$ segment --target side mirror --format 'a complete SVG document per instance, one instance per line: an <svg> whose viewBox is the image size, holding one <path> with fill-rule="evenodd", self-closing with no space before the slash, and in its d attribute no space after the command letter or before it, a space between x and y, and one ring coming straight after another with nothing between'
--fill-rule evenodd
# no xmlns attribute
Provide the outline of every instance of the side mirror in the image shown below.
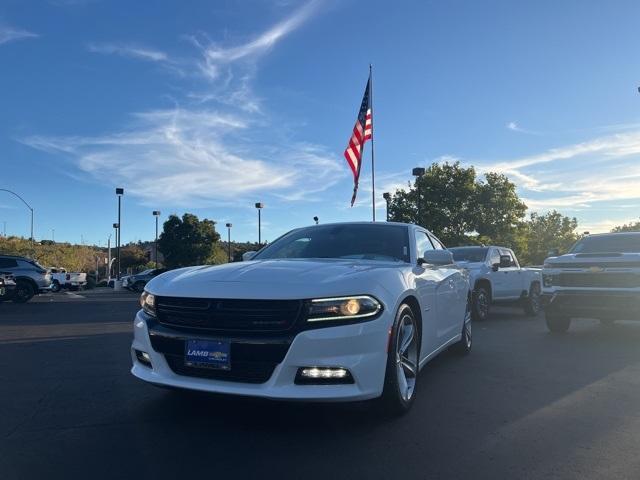
<svg viewBox="0 0 640 480"><path fill-rule="evenodd" d="M548 251L547 256L548 257L556 257L560 255L559 249L555 248Z"/></svg>
<svg viewBox="0 0 640 480"><path fill-rule="evenodd" d="M256 254L258 252L254 251L247 251L249 252L245 252L242 256L242 261L248 261L252 259Z"/></svg>
<svg viewBox="0 0 640 480"><path fill-rule="evenodd" d="M420 265L424 264L428 264L436 266L450 265L454 263L454 260L452 252L445 250L427 250L423 255L418 261Z"/></svg>
<svg viewBox="0 0 640 480"><path fill-rule="evenodd" d="M499 268L508 268L512 266L511 256L507 255L501 255L500 258Z"/></svg>

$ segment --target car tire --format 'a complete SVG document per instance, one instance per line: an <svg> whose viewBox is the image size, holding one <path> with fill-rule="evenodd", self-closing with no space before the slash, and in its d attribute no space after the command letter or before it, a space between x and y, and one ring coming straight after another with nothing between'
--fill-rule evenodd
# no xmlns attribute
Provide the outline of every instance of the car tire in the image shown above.
<svg viewBox="0 0 640 480"><path fill-rule="evenodd" d="M383 392L380 402L384 413L393 416L401 415L409 411L415 399L419 368L421 337L420 326L413 311L409 305L403 303L398 310L390 335Z"/></svg>
<svg viewBox="0 0 640 480"><path fill-rule="evenodd" d="M527 297L524 301L524 311L525 315L529 316L534 317L538 315L541 309L540 302L540 297L541 293L539 284L536 283L531 286L529 293Z"/></svg>
<svg viewBox="0 0 640 480"><path fill-rule="evenodd" d="M136 293L141 293L144 291L145 283L141 281L137 281L133 286L133 291L138 292Z"/></svg>
<svg viewBox="0 0 640 480"><path fill-rule="evenodd" d="M491 295L488 288L485 286L480 286L476 288L473 294L472 313L472 317L474 321L482 321L487 319L489 315L491 304Z"/></svg>
<svg viewBox="0 0 640 480"><path fill-rule="evenodd" d="M465 312L465 318L463 323L461 340L453 345L453 351L457 354L462 356L467 355L471 352L473 344L472 337L472 320L470 312L471 306L471 301L468 301L467 308Z"/></svg>
<svg viewBox="0 0 640 480"><path fill-rule="evenodd" d="M570 326L571 322L571 318L565 315L558 315L560 314L545 312L545 318L546 324L550 332L556 334L562 334L567 332Z"/></svg>
<svg viewBox="0 0 640 480"><path fill-rule="evenodd" d="M61 287L58 281L55 281L51 284L50 289L53 292L59 292L61 289Z"/></svg>
<svg viewBox="0 0 640 480"><path fill-rule="evenodd" d="M29 282L22 280L18 280L16 283L16 288L13 295L12 300L15 303L25 303L29 301L35 294L34 288Z"/></svg>

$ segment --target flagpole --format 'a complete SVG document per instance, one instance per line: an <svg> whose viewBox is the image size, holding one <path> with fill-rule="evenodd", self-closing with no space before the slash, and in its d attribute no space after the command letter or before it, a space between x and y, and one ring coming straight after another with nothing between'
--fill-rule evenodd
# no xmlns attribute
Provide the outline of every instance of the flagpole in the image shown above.
<svg viewBox="0 0 640 480"><path fill-rule="evenodd" d="M375 201L376 203L375 186L375 177L374 142L373 111L373 91L372 68L372 64L369 65L370 71L370 89L369 93L370 97L371 113L371 153L372 175L372 218L374 223L376 220L376 208Z"/></svg>

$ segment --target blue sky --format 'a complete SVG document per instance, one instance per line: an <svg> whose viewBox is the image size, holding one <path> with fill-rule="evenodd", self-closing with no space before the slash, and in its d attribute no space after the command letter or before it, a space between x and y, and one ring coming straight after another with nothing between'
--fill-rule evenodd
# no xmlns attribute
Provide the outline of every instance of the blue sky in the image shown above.
<svg viewBox="0 0 640 480"><path fill-rule="evenodd" d="M580 220L580 230L602 231L640 217L640 55L640 4L636 0L600 2L566 1L289 1L285 0L152 2L94 0L3 1L0 7L0 187L18 191L35 209L35 238L63 240L105 245L116 215L115 187L124 187L123 241L153 238L153 210L181 214L187 211L216 220L220 231L231 221L235 240L257 240L255 201L265 202L263 238L271 240L290 228L312 223L314 214L323 222L371 219L370 166L365 164L357 206L348 208L353 180L342 156L361 101L369 62L374 64L374 127L379 218L385 213L381 193L406 185L412 167L455 159L484 171L501 171L510 176L532 211L559 210ZM0 232L6 220L8 234L29 236L29 212L15 199L0 191Z"/></svg>

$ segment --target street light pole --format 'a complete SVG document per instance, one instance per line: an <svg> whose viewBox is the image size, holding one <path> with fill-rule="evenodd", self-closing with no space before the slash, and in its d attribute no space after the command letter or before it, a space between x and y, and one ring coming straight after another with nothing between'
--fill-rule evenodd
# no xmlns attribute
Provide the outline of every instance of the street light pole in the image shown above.
<svg viewBox="0 0 640 480"><path fill-rule="evenodd" d="M30 237L31 243L33 246L34 238L34 234L33 230L34 226L34 210L21 196L14 192L10 190L6 189L0 189L0 191L4 191L5 192L10 193L15 196L23 202L31 212L31 218Z"/></svg>
<svg viewBox="0 0 640 480"><path fill-rule="evenodd" d="M386 203L386 221L389 222L389 205L391 197L391 195L389 192L385 192L384 194L383 192L383 197Z"/></svg>
<svg viewBox="0 0 640 480"><path fill-rule="evenodd" d="M117 277L116 275L117 280L120 280L121 270L121 257L120 253L121 239L121 199L124 192L124 188L116 188L116 194L118 197L118 220L117 225L118 223L117 240Z"/></svg>
<svg viewBox="0 0 640 480"><path fill-rule="evenodd" d="M258 243L260 247L261 245L261 209L264 208L264 204L259 202L255 203L255 207L258 211Z"/></svg>
<svg viewBox="0 0 640 480"><path fill-rule="evenodd" d="M158 218L162 212L158 211L153 211L153 215L155 216L155 243L154 247L155 253L155 267L157 270L158 266Z"/></svg>
<svg viewBox="0 0 640 480"><path fill-rule="evenodd" d="M230 263L232 262L231 243L231 231L232 223L226 223L226 226L228 230L228 262Z"/></svg>
<svg viewBox="0 0 640 480"><path fill-rule="evenodd" d="M421 219L421 196L420 179L425 173L425 168L417 167L412 169L412 175L416 177L417 197L417 218L416 225L420 225Z"/></svg>

